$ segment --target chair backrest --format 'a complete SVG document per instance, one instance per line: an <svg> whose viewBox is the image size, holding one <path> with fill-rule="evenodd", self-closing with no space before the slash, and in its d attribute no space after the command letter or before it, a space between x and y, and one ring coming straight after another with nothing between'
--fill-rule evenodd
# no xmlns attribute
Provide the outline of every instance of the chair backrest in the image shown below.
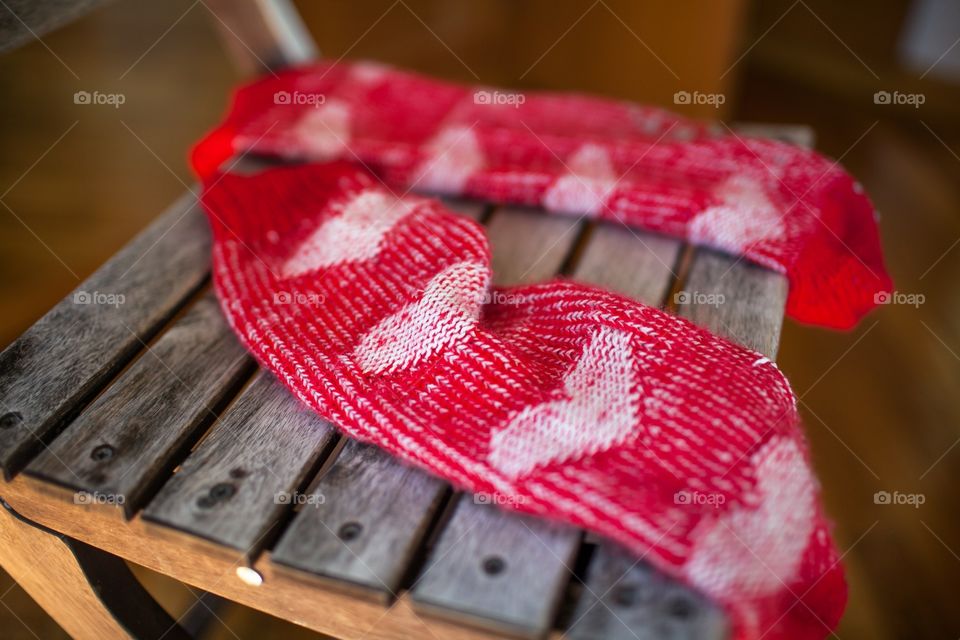
<svg viewBox="0 0 960 640"><path fill-rule="evenodd" d="M315 44L291 0L207 0L206 5L232 59L242 72L249 75L260 74L314 58L318 55Z"/></svg>
<svg viewBox="0 0 960 640"><path fill-rule="evenodd" d="M230 56L242 73L249 75L260 74L317 57L315 45L291 0L206 0L205 4ZM106 4L106 0L4 0L5 10L0 10L0 52L14 49L79 18L98 6Z"/></svg>
<svg viewBox="0 0 960 640"><path fill-rule="evenodd" d="M100 5L105 4L105 0L4 0L3 7L0 11L0 53L15 49L86 14L90 10Z"/></svg>

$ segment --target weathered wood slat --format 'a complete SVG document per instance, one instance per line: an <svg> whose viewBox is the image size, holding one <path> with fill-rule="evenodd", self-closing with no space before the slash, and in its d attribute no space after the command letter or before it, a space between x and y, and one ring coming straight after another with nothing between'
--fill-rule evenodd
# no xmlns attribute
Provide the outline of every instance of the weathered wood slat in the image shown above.
<svg viewBox="0 0 960 640"><path fill-rule="evenodd" d="M425 569L412 589L415 607L436 615L463 618L476 625L506 633L528 637L540 637L549 630L562 594L571 577L571 570L582 534L572 527L560 527L544 521L501 512L489 504L477 504L471 495L459 496L451 517L438 538ZM503 207L495 210L488 224L487 234L492 247L494 282L500 286L542 281L555 276L573 249L582 223L568 217L547 215L531 210Z"/></svg>
<svg viewBox="0 0 960 640"><path fill-rule="evenodd" d="M492 266L495 284L511 285L541 282L556 276L579 236L583 222L568 216L546 214L541 210L504 206L496 209L487 223L487 234L493 251Z"/></svg>
<svg viewBox="0 0 960 640"><path fill-rule="evenodd" d="M578 640L614 638L678 638L703 640L721 638L725 635L723 614L696 593L625 552L618 545L600 540L587 568L587 577L569 623L567 637ZM573 273L574 278L620 292L649 305L662 306L676 276L674 270L682 250L682 242L668 238L647 234L613 224L603 224L596 229Z"/></svg>
<svg viewBox="0 0 960 640"><path fill-rule="evenodd" d="M402 464L377 448L349 440L327 469L312 484L312 490L302 498L304 503L270 554L270 561L281 569L290 568L307 573L338 588L349 590L373 599L388 601L395 597L438 510L449 490L446 484L418 470ZM452 211L479 221L490 206L483 202L451 198L440 198L444 205Z"/></svg>
<svg viewBox="0 0 960 640"><path fill-rule="evenodd" d="M457 619L512 636L537 638L545 635L551 626L564 589L570 580L580 537L579 532L570 527L501 510L480 497L468 496L461 497L413 591L416 608L443 617Z"/></svg>
<svg viewBox="0 0 960 640"><path fill-rule="evenodd" d="M674 272L683 244L675 239L647 233L612 222L603 222L595 228L572 274L574 279L597 285L636 299L648 305L658 306L662 304L675 277Z"/></svg>
<svg viewBox="0 0 960 640"><path fill-rule="evenodd" d="M734 127L737 135L746 136L765 137L812 149L815 139L815 131L807 125L793 124L795 125L767 123L736 123ZM719 133L724 134L730 133L725 129L721 129Z"/></svg>
<svg viewBox="0 0 960 640"><path fill-rule="evenodd" d="M722 336L760 352L772 358L776 356L788 288L786 277L739 258L700 248L695 255L683 290L675 295L678 313Z"/></svg>
<svg viewBox="0 0 960 640"><path fill-rule="evenodd" d="M272 561L331 580L340 587L353 588L365 595L386 601L396 596L413 557L420 546L438 508L449 490L442 481L417 469L401 464L377 448L351 440L347 442L337 459L305 498L299 512L271 554Z"/></svg>
<svg viewBox="0 0 960 640"><path fill-rule="evenodd" d="M602 545L594 555L589 566L589 578L565 637L575 640L657 640L667 638L675 640L712 640L726 637L729 632L727 622L722 611L695 592L658 572L648 564L609 545Z"/></svg>
<svg viewBox="0 0 960 640"><path fill-rule="evenodd" d="M27 474L84 492L81 502L121 507L129 517L156 484L165 480L176 460L176 456L192 443L200 428L214 417L214 411L252 369L252 361L232 333L212 293L201 298L96 399L66 430L27 467Z"/></svg>
<svg viewBox="0 0 960 640"><path fill-rule="evenodd" d="M209 230L192 194L187 194L0 354L0 468L9 480L73 414L111 378L205 281L209 268Z"/></svg>
<svg viewBox="0 0 960 640"><path fill-rule="evenodd" d="M249 385L228 408L202 441L144 510L144 520L189 532L251 555L257 552L281 516L296 501L297 491L335 441L336 433L332 426L303 404L266 370L260 370Z"/></svg>

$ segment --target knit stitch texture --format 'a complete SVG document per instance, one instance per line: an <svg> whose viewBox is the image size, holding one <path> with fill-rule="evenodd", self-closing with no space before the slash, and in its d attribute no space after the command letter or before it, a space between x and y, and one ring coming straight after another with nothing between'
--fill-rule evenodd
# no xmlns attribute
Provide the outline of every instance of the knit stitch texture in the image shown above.
<svg viewBox="0 0 960 640"><path fill-rule="evenodd" d="M237 152L250 151L294 159L322 160L345 159L362 164L392 185L407 189L540 206L550 211L612 219L736 254L786 275L790 281L787 314L798 321L835 328L850 328L893 287L884 266L873 207L856 182L835 163L811 151L775 141L740 137L724 126L718 131L658 109L577 95L528 92L519 94L484 87L468 88L370 63L318 63L265 78L237 91L226 120L194 149L194 167L207 177Z"/></svg>
<svg viewBox="0 0 960 640"><path fill-rule="evenodd" d="M426 198L394 196L354 163L334 162L271 169L251 176L209 174L203 199L214 234L213 278L227 318L245 346L299 398L354 439L369 442L468 491L496 494L511 508L587 528L617 542L720 603L730 615L736 639L801 640L824 637L837 624L847 599L843 572L819 503L792 391L774 362L670 314L594 287L563 281L512 288L492 288L490 250L482 227ZM354 112L362 127L386 137L403 136L395 120L379 121ZM342 96L365 93L339 69L331 68ZM381 171L406 171L404 184L422 159L380 165ZM429 113L403 127L436 128ZM480 192L489 195L497 181L487 172ZM320 75L315 71L284 76L284 83ZM555 176L534 188L542 202ZM739 179L728 176L721 181L736 192Z"/></svg>

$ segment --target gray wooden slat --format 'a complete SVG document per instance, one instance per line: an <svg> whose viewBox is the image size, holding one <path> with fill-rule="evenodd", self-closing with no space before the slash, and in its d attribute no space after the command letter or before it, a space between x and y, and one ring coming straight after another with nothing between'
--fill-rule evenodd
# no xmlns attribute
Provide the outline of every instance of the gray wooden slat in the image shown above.
<svg viewBox="0 0 960 640"><path fill-rule="evenodd" d="M675 276L674 272L683 244L675 239L643 232L613 222L603 222L595 228L572 275L575 280L591 283L636 299L649 305L658 306L662 304Z"/></svg>
<svg viewBox="0 0 960 640"><path fill-rule="evenodd" d="M0 468L9 480L41 445L74 415L80 406L111 378L205 281L209 268L210 243L207 225L193 195L187 194L0 354Z"/></svg>
<svg viewBox="0 0 960 640"><path fill-rule="evenodd" d="M582 534L572 527L561 527L544 521L500 512L488 504L478 504L471 495L460 496L450 519L439 536L430 556L429 563L412 590L414 606L433 614L459 619L500 632L527 637L540 637L549 630L564 590L571 577L571 570ZM492 248L494 282L499 285L511 285L545 280L555 276L574 247L582 223L573 218L551 215L527 209L504 207L495 210L488 224L487 233ZM496 551L496 559L489 562L502 563L501 572L490 572L488 559Z"/></svg>
<svg viewBox="0 0 960 640"><path fill-rule="evenodd" d="M665 637L697 639L727 637L730 630L719 608L683 586L661 576L643 563L639 564L612 545L601 544L590 565L583 596L577 606L568 636L573 640L585 640L597 638L660 638ZM711 330L775 358L787 292L786 280L783 276L733 257L701 248L694 256L684 288L673 297L678 313Z"/></svg>
<svg viewBox="0 0 960 640"><path fill-rule="evenodd" d="M545 213L541 210L508 206L496 208L487 224L487 233L493 252L492 268L495 283L501 285L511 285L541 282L556 276L578 237L583 222L573 217Z"/></svg>
<svg viewBox="0 0 960 640"><path fill-rule="evenodd" d="M449 488L442 481L417 469L401 464L377 448L349 440L338 457L304 500L297 515L272 552L271 561L330 580L335 585L386 601L396 596L411 561Z"/></svg>
<svg viewBox="0 0 960 640"><path fill-rule="evenodd" d="M119 506L129 518L157 482L164 480L177 455L192 443L200 428L210 421L214 410L252 369L252 361L232 333L211 292L202 297L101 394L66 430L26 468L27 474L78 490L78 502Z"/></svg>
<svg viewBox="0 0 960 640"><path fill-rule="evenodd" d="M335 440L336 433L333 427L297 399L269 372L260 369L250 383L224 413L202 441L144 510L144 520L183 530L252 555L256 553L283 513L290 508L297 490Z"/></svg>
<svg viewBox="0 0 960 640"><path fill-rule="evenodd" d="M513 636L542 638L550 629L565 587L569 581L581 535L574 528L498 509L481 496L466 495L461 497L413 591L415 606L426 612L470 623Z"/></svg>
<svg viewBox="0 0 960 640"><path fill-rule="evenodd" d="M738 258L706 249L698 249L694 258L683 290L674 295L678 313L713 332L760 352L774 359L776 355L788 289L786 277Z"/></svg>
<svg viewBox="0 0 960 640"><path fill-rule="evenodd" d="M587 576L569 623L567 637L576 640L639 638L643 640L665 638L708 640L723 638L726 634L725 615L695 592L628 554L615 544L600 539L587 570ZM654 306L662 306L676 276L673 270L682 251L682 242L668 238L644 233L613 224L604 224L596 229L573 274L576 279L614 290Z"/></svg>
<svg viewBox="0 0 960 640"><path fill-rule="evenodd" d="M788 289L786 277L737 257L704 248L697 249L682 291L677 294L674 301L678 313L716 333L775 359L778 347ZM767 137L784 141L812 149L816 134L810 126L767 123L736 123L734 128L738 134Z"/></svg>
<svg viewBox="0 0 960 640"><path fill-rule="evenodd" d="M813 148L815 139L815 132L810 126L797 124L792 125L769 123L736 123L733 127L738 135L745 136L764 137L782 141L808 148ZM730 132L724 128L719 130L722 135Z"/></svg>
<svg viewBox="0 0 960 640"><path fill-rule="evenodd" d="M387 601L395 596L448 489L445 484L422 472L404 465L377 448L348 441L327 470L314 482L312 491L302 499L307 503L296 515L271 553L271 561L312 575L340 589L350 590L370 598ZM489 207L486 202L442 196L441 201L451 211L480 221Z"/></svg>
<svg viewBox="0 0 960 640"><path fill-rule="evenodd" d="M599 548L591 560L588 581L565 636L572 640L709 640L728 637L729 632L728 623L723 612L699 594L656 571L652 566L631 556L611 545L604 545Z"/></svg>

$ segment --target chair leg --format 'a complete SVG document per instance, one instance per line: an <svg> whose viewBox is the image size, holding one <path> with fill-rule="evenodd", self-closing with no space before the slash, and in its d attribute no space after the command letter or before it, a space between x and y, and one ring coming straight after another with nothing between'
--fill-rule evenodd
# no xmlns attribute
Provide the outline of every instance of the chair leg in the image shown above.
<svg viewBox="0 0 960 640"><path fill-rule="evenodd" d="M22 517L0 498L0 564L35 601L71 636L79 640L123 638L185 640L189 637L171 616L165 612L139 582L122 559L41 526Z"/></svg>

